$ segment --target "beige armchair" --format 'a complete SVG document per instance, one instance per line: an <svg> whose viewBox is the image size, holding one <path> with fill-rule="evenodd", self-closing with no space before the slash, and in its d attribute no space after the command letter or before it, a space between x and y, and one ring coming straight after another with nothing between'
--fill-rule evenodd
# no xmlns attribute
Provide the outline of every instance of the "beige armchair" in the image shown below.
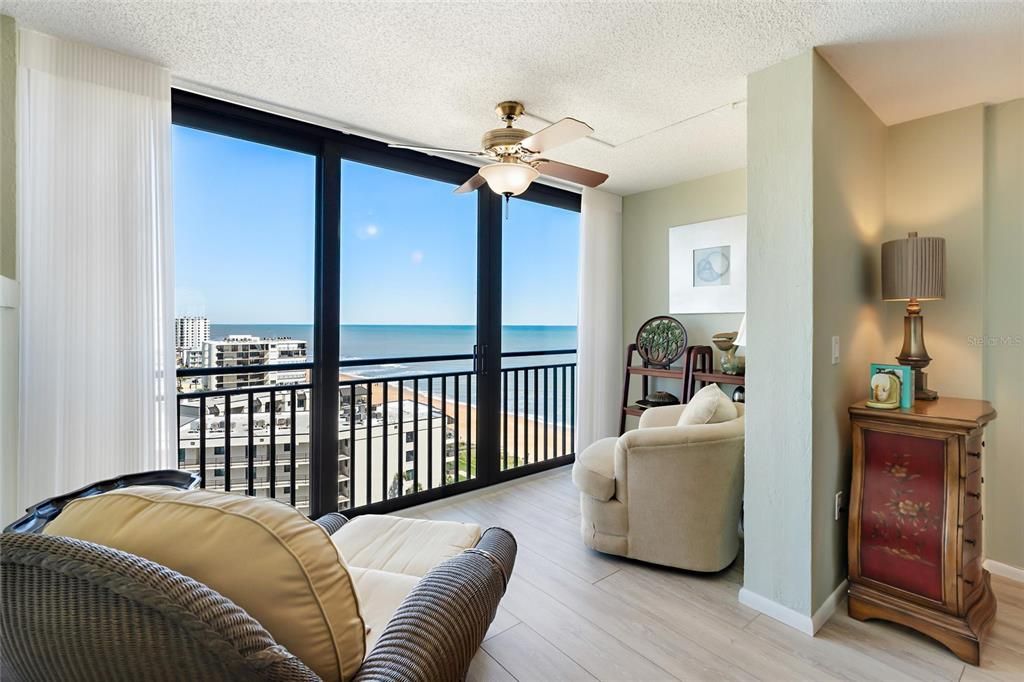
<svg viewBox="0 0 1024 682"><path fill-rule="evenodd" d="M598 551L684 569L709 572L722 570L733 562L739 550L739 525L743 494L744 406L736 403L737 416L724 422L677 426L685 405L650 408L641 415L639 428L620 437L603 439L582 451L573 467L573 482L580 491L583 543Z"/></svg>

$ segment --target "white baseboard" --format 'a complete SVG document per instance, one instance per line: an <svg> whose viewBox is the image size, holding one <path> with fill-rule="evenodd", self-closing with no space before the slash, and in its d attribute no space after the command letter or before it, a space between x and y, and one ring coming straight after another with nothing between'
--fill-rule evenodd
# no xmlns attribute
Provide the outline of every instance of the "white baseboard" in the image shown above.
<svg viewBox="0 0 1024 682"><path fill-rule="evenodd" d="M835 612L837 607L846 595L848 588L848 580L844 579L836 588L816 611L812 617L812 626L815 633L822 628Z"/></svg>
<svg viewBox="0 0 1024 682"><path fill-rule="evenodd" d="M739 595L739 602L812 637L829 619L835 611L837 606L846 594L848 582L844 579L841 584L834 590L812 616L807 616L745 588L741 588Z"/></svg>
<svg viewBox="0 0 1024 682"><path fill-rule="evenodd" d="M983 566L993 574L1001 576L1015 581L1024 583L1024 569L1018 568L1014 566L995 561L991 559L985 559Z"/></svg>

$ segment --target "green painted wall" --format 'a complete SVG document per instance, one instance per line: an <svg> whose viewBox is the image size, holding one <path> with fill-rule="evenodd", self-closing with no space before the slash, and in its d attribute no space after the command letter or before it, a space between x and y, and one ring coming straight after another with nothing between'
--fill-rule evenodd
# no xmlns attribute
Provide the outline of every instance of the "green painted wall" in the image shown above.
<svg viewBox="0 0 1024 682"><path fill-rule="evenodd" d="M984 463L985 553L988 558L1024 569L1024 470L1024 304L1024 269L1024 210L1021 205L1024 194L1024 98L993 106L979 104L895 125L888 129L886 152L886 224L883 239L903 238L910 229L947 239L947 298L923 303L928 351L933 359L927 371L930 385L942 395L991 400L1000 415L986 432L987 451ZM902 305L881 302L885 336L884 360L897 355L902 341Z"/></svg>
<svg viewBox="0 0 1024 682"><path fill-rule="evenodd" d="M812 391L811 343L813 338L813 120L812 53L805 53L748 76L747 153L748 277L747 302L747 390L744 516L745 537L744 590L806 616L811 615Z"/></svg>
<svg viewBox="0 0 1024 682"><path fill-rule="evenodd" d="M984 472L985 553L988 558L1024 569L1024 470L1024 296L1024 125L1024 98L988 108L985 115L984 339L983 354L984 396L996 406L1000 416L986 431L987 450L983 464Z"/></svg>
<svg viewBox="0 0 1024 682"><path fill-rule="evenodd" d="M984 270L984 106L980 104L895 125L888 129L885 170L886 182L886 225L882 241L905 238L910 230L925 236L938 236L946 239L947 256L946 299L922 303L927 347L933 361L926 371L930 385L942 395L980 399L982 392L982 346L968 344L968 338L982 334L983 316L984 277L978 275ZM892 362L901 349L905 303L882 303L887 342L884 360Z"/></svg>
<svg viewBox="0 0 1024 682"><path fill-rule="evenodd" d="M812 394L813 403L812 442L812 613L819 608L847 576L847 515L834 519L835 492L849 490L852 452L848 411L849 404L864 398L867 367L884 356L879 310L879 278L876 265L885 217L885 125L824 59L815 54L813 73L813 214L814 218ZM831 340L834 335L840 338L840 363L832 365Z"/></svg>
<svg viewBox="0 0 1024 682"><path fill-rule="evenodd" d="M18 426L18 363L19 323L17 304L16 265L15 124L16 33L14 19L0 14L0 524L6 525L18 516L15 502L18 478L17 460Z"/></svg>
<svg viewBox="0 0 1024 682"><path fill-rule="evenodd" d="M15 89L16 67L16 42L14 21L10 16L0 15L0 275L14 279L16 266L15 209Z"/></svg>
<svg viewBox="0 0 1024 682"><path fill-rule="evenodd" d="M668 251L669 228L682 225L746 213L746 169L728 172L624 197L623 202L623 237L622 258L623 280L623 329L624 347L634 341L639 326L652 316L668 314L669 274ZM738 329L742 314L693 314L677 316L687 329L690 344L710 345L713 333ZM679 390L677 382L662 382L659 387L677 394ZM640 398L640 380L635 380L632 399Z"/></svg>

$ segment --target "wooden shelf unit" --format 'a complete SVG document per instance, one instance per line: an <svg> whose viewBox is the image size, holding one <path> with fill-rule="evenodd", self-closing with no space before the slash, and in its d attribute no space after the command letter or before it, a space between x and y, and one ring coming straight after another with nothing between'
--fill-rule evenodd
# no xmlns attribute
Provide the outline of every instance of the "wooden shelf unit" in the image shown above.
<svg viewBox="0 0 1024 682"><path fill-rule="evenodd" d="M730 375L719 371L695 371L693 374L694 382L699 382L705 386L710 383L724 384L733 386L732 395L733 400L739 402L743 402L745 398L745 375ZM738 398L736 393L741 393Z"/></svg>
<svg viewBox="0 0 1024 682"><path fill-rule="evenodd" d="M635 375L642 377L641 392L645 398L649 392L649 383L651 377L677 380L681 382L680 399L682 403L688 402L695 389L695 379L697 371L703 374L712 373L713 363L712 350L710 346L688 346L683 356L683 366L676 368L666 368L652 367L645 361L642 365L634 366L633 361L637 347L635 343L629 345L627 350L619 434L625 433L626 417L631 416L639 417L647 407L643 405L629 403L629 393L631 378Z"/></svg>

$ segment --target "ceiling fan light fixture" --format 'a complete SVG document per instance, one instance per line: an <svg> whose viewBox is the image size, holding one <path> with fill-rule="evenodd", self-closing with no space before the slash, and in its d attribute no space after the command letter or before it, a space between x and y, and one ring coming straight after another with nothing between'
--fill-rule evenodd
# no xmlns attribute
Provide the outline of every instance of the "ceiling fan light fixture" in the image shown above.
<svg viewBox="0 0 1024 682"><path fill-rule="evenodd" d="M527 190L532 182L538 178L540 174L535 168L527 164L512 162L504 162L487 165L479 169L479 174L484 177L490 189L496 193L507 197L520 195Z"/></svg>

